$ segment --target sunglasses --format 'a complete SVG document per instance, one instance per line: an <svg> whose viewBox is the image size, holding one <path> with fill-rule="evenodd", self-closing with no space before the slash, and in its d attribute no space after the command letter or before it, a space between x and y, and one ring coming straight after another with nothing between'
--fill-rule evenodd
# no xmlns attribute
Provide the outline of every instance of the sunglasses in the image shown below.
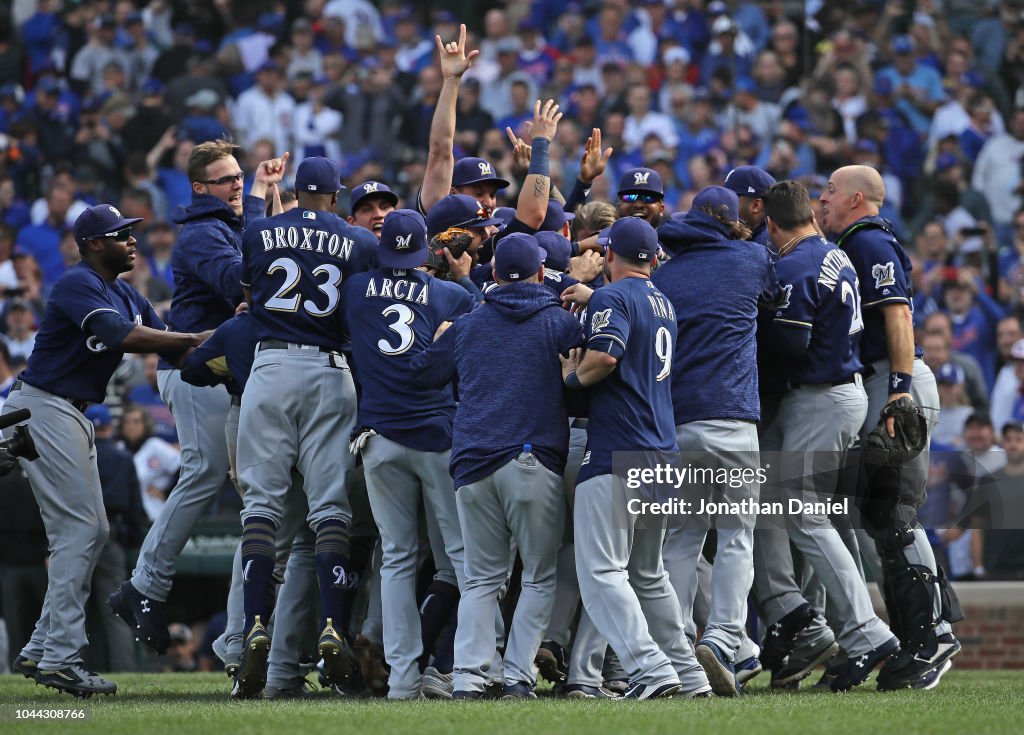
<svg viewBox="0 0 1024 735"><path fill-rule="evenodd" d="M659 202L663 199L663 196L659 194L651 192L633 192L633 193L620 194L620 201L631 203L639 201L647 204L651 204Z"/></svg>
<svg viewBox="0 0 1024 735"><path fill-rule="evenodd" d="M206 180L202 180L198 182L207 185L227 185L236 181L241 182L244 178L244 173L240 171L236 174L223 176L216 179Z"/></svg>
<svg viewBox="0 0 1024 735"><path fill-rule="evenodd" d="M132 238L133 234L133 228L127 227L121 230L103 235L103 239L111 239L117 241L126 241Z"/></svg>

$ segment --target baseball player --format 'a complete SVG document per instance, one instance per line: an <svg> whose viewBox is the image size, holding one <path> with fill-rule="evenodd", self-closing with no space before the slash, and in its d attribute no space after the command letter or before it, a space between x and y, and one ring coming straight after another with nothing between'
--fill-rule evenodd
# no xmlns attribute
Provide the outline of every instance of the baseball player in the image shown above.
<svg viewBox="0 0 1024 735"><path fill-rule="evenodd" d="M112 609L129 624L146 645L162 655L169 644L165 606L171 587L175 561L196 523L216 497L230 469L223 433L231 400L224 386L197 388L182 382L178 371L164 361L157 373L161 396L174 415L180 443L182 467L178 482L144 540L133 574L108 601ZM176 283L168 321L173 329L196 332L213 329L231 317L244 296L239 281L241 257L239 248L245 223L264 216L266 187L281 181L288 155L259 164L250 196L242 198L243 174L229 142L215 141L195 146L188 157L188 174L192 189L192 204L174 213L173 220L181 226L171 259Z"/></svg>
<svg viewBox="0 0 1024 735"><path fill-rule="evenodd" d="M47 686L82 697L116 693L116 684L83 667L82 651L87 645L84 609L94 569L109 532L98 472L93 423L83 416L88 403L103 403L108 383L125 353L159 352L175 362L206 335L169 332L146 299L117 275L133 269L137 253L132 228L141 218L126 218L112 205L100 204L82 211L72 229L83 261L67 270L54 286L26 369L13 384L3 408L4 415L24 408L31 411L31 432L39 457L31 462L21 460L43 519L49 543L48 584L42 612L29 641L13 662L14 670Z"/></svg>
<svg viewBox="0 0 1024 735"><path fill-rule="evenodd" d="M456 162L453 155L458 92L462 77L471 67L479 51L475 50L466 53L466 26L461 24L458 41L443 43L439 35L435 37L443 81L431 125L427 162L422 186L417 197L416 210L425 215L447 194L462 194L471 196L490 212L497 206L496 192L508 186L510 182L496 175L490 162L478 157L467 157Z"/></svg>
<svg viewBox="0 0 1024 735"><path fill-rule="evenodd" d="M375 181L367 181L353 188L350 195L350 215L346 218L350 225L362 227L372 232L379 240L384 219L388 213L394 210L398 204L398 198L385 183Z"/></svg>
<svg viewBox="0 0 1024 735"><path fill-rule="evenodd" d="M314 156L301 162L295 175L299 207L248 228L243 241L242 280L260 342L243 397L239 426L238 475L244 494L242 553L246 634L242 660L235 677L237 697L258 696L266 682L265 667L270 646L266 626L275 555L274 537L280 524L293 466L303 475L309 505L308 524L316 534L315 553L322 608L318 649L324 663L324 676L329 684L338 684L355 676L354 655L343 635L348 592L359 581L350 568L348 534L351 518L344 487L353 463L345 443L355 421L355 389L345 357L339 351L345 336L339 306L342 279L366 269L376 244L369 232L349 226L334 214L341 173L334 161Z"/></svg>
<svg viewBox="0 0 1024 735"><path fill-rule="evenodd" d="M630 451L660 458L673 456L678 448L671 415L671 375L676 334L676 317L672 304L651 281L650 272L659 246L656 230L640 217L627 217L616 222L609 231L607 262L613 283L589 294L587 352L581 362L578 350L563 360L563 380L570 389L581 390L591 385L587 448L577 481L574 514L574 535L578 576L584 606L597 631L610 643L630 679L624 698L645 699L670 696L681 690L688 696L704 695L711 689L684 631L682 612L662 562L665 516L648 517L644 528L637 527L638 516L627 510L627 503L644 497L613 472L612 453ZM577 286L575 294L586 295L586 289Z"/></svg>
<svg viewBox="0 0 1024 735"><path fill-rule="evenodd" d="M759 304L772 303L778 291L772 259L765 248L752 247L746 239L750 230L739 221L739 201L734 192L714 185L699 192L685 216L667 221L657 231L662 244L672 258L651 277L674 307L679 337L674 349L671 384L676 438L687 462L742 471L760 467L756 423L759 419L755 334ZM687 632L697 633L689 619L697 584L697 564L712 520L717 528L717 552L714 559L709 616L696 652L717 696L737 696L740 690L735 671L746 618L746 601L753 579L752 550L755 516L751 513L710 516L696 513L685 517L666 534L664 556L687 619ZM718 484L710 488L694 483L681 488L682 498L694 507L711 492L715 501L734 503L757 501L759 489L755 479L743 482ZM703 387L694 395L694 385Z"/></svg>
<svg viewBox="0 0 1024 735"><path fill-rule="evenodd" d="M661 224L664 217L664 188L660 175L652 169L643 167L626 170L620 177L617 195L619 217L640 217L656 228Z"/></svg>
<svg viewBox="0 0 1024 735"><path fill-rule="evenodd" d="M565 465L568 437L566 405L553 354L564 354L581 342L581 326L540 283L543 273L540 250L533 236L515 232L500 241L494 256L494 276L501 286L487 294L484 305L454 322L433 345L414 359L412 368L419 382L443 387L458 373L460 402L455 417L450 471L457 489L456 498L465 547L465 580L456 635L454 697L473 700L482 697L493 662L495 605L508 573L510 542L515 542L523 563L522 586L504 656L502 698L534 698L535 678L533 662L550 616L557 554L562 537L565 505L561 477ZM504 390L495 392L493 378L502 373ZM516 354L516 371L507 371L508 354Z"/></svg>
<svg viewBox="0 0 1024 735"><path fill-rule="evenodd" d="M766 246L770 245L764 213L763 194L777 181L767 172L758 166L741 166L733 169L728 173L723 183L724 187L736 193L739 200L739 210L740 218L751 230L750 240Z"/></svg>
<svg viewBox="0 0 1024 735"><path fill-rule="evenodd" d="M859 342L863 330L857 277L849 257L818 233L806 188L787 180L769 187L763 194L763 207L769 235L779 256L775 269L784 295L767 338L779 362L786 365L789 390L761 438L762 450L775 453L772 471L779 484L767 487L761 499L821 503L836 494L838 475L865 419L867 400L860 377ZM839 646L825 637L814 655L808 656L800 670L772 679L780 685L797 681L834 655L841 645L851 664L832 684L833 691L848 689L864 681L874 668L898 649L897 639L875 613L858 565L826 514L808 512L784 516L783 523L759 529L755 551L755 594L764 624L770 627L806 603L796 582L789 546L790 540L823 583Z"/></svg>
<svg viewBox="0 0 1024 735"><path fill-rule="evenodd" d="M911 308L910 260L886 221L878 216L886 192L878 171L866 166L847 166L834 171L820 197L823 209L822 225L853 263L859 282L864 328L860 344L860 358L864 366L864 385L868 398L868 412L860 433L861 441L876 425L883 406L907 396L925 412L932 427L937 420L939 402L934 376L921 357L921 351L914 343ZM879 675L879 689L908 688L934 670L940 670L961 648L949 624L961 618L958 605L935 558L923 528L917 519L917 510L924 501L928 467L927 443L923 452L902 467L875 469L863 467L859 496L872 501L861 516L873 538L885 572L882 587L890 623L900 642L901 655L885 665Z"/></svg>
<svg viewBox="0 0 1024 735"><path fill-rule="evenodd" d="M458 284L438 280L418 269L427 258L426 226L420 213L409 210L394 210L385 217L377 257L380 268L349 278L342 287L342 302L361 390L359 405L359 448L363 461L369 497L382 542L381 591L386 662L390 665L388 698L407 699L420 697L421 673L417 664L423 650L415 594L419 541L418 516L422 500L437 521L446 553L462 586L463 551L462 536L448 469L455 404L450 385L432 390L415 390L408 381L412 357L428 347L439 324L471 311L476 301Z"/></svg>

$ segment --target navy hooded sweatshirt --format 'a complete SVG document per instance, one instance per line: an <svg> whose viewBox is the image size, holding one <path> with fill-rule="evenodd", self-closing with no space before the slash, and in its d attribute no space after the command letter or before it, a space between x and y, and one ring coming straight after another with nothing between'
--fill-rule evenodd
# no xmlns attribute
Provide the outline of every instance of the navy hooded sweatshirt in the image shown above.
<svg viewBox="0 0 1024 735"><path fill-rule="evenodd" d="M703 420L719 419L760 420L756 358L756 323L760 304L774 304L779 291L773 260L764 246L753 242L730 240L728 226L699 210L692 210L683 217L667 221L658 228L659 241L672 258L653 272L652 281L672 303L677 316L678 334L672 369L672 396L676 425Z"/></svg>
<svg viewBox="0 0 1024 735"><path fill-rule="evenodd" d="M511 283L488 292L481 307L457 319L441 338L414 359L411 366L416 384L441 388L458 375L460 401L455 415L450 470L456 489L489 476L520 453L524 444L530 443L539 462L560 476L564 471L568 448L568 414L558 355L582 344L583 334L580 323L563 309L547 287L538 283Z"/></svg>

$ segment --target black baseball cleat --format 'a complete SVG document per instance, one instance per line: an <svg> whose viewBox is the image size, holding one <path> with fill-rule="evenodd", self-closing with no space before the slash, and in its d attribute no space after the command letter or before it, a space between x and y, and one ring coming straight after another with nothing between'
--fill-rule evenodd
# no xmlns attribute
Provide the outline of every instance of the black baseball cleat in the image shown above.
<svg viewBox="0 0 1024 735"><path fill-rule="evenodd" d="M788 688L792 685L796 685L811 674L818 665L826 663L839 653L840 648L836 642L830 641L817 650L809 654L806 658L798 659L791 655L781 667L772 671L771 684L772 688Z"/></svg>
<svg viewBox="0 0 1024 735"><path fill-rule="evenodd" d="M619 700L639 700L665 698L671 697L681 690L681 685L678 681L665 683L658 685L646 685L639 683L635 683L631 684Z"/></svg>
<svg viewBox="0 0 1024 735"><path fill-rule="evenodd" d="M455 690L452 695L452 699L457 700L479 700L483 698L483 692L467 690Z"/></svg>
<svg viewBox="0 0 1024 735"><path fill-rule="evenodd" d="M884 644L864 654L856 656L850 656L844 668L840 670L830 684L831 691L836 692L846 691L864 682L868 677L873 669L887 659L898 654L900 650L897 638L893 636Z"/></svg>
<svg viewBox="0 0 1024 735"><path fill-rule="evenodd" d="M259 616L255 616L253 625L246 635L243 645L242 659L235 673L233 689L230 694L231 698L237 700L258 698L262 696L266 683L266 669L271 640Z"/></svg>
<svg viewBox="0 0 1024 735"><path fill-rule="evenodd" d="M143 595L127 580L108 599L108 604L112 611L117 615L134 631L136 639L158 654L163 655L167 652L170 642L165 602L152 599Z"/></svg>
<svg viewBox="0 0 1024 735"><path fill-rule="evenodd" d="M117 687L116 683L105 679L97 674L89 671L76 663L60 669L52 670L37 669L35 676L36 683L68 693L76 697L86 699L96 694L112 695L116 693Z"/></svg>
<svg viewBox="0 0 1024 735"><path fill-rule="evenodd" d="M581 684L570 684L561 689L561 696L570 699L618 699L620 695L602 686L596 686Z"/></svg>
<svg viewBox="0 0 1024 735"><path fill-rule="evenodd" d="M336 685L347 691L353 691L357 685L362 683L362 677L357 656L345 638L337 633L333 626L332 618L327 618L325 626L320 636L318 644L318 652L324 663L322 675L328 685Z"/></svg>
<svg viewBox="0 0 1024 735"><path fill-rule="evenodd" d="M38 662L19 654L11 664L11 668L13 672L22 674L26 679L34 679L38 669Z"/></svg>
<svg viewBox="0 0 1024 735"><path fill-rule="evenodd" d="M516 683L504 685L501 697L502 700L514 700L537 699L534 689L528 682L517 682Z"/></svg>
<svg viewBox="0 0 1024 735"><path fill-rule="evenodd" d="M817 614L809 603L804 603L770 626L761 645L761 651L759 659L764 669L775 670L780 668L787 656L791 654L794 648L797 635L813 621Z"/></svg>
<svg viewBox="0 0 1024 735"><path fill-rule="evenodd" d="M565 648L553 640L543 640L538 650L534 663L538 668L540 675L553 684L563 683L567 680L568 672L568 656Z"/></svg>
<svg viewBox="0 0 1024 735"><path fill-rule="evenodd" d="M878 691L892 691L902 689L917 688L917 682L935 671L940 669L960 651L962 644L951 634L933 637L928 651L919 651L915 654L903 653L887 662L878 674L877 685ZM938 678L935 678L933 686L938 684Z"/></svg>

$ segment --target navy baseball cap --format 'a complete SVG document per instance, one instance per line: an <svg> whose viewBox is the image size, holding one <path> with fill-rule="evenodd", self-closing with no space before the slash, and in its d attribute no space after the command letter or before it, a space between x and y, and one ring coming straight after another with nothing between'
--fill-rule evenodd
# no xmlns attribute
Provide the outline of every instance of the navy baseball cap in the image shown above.
<svg viewBox="0 0 1024 735"><path fill-rule="evenodd" d="M535 234L538 245L546 252L545 265L553 270L565 272L569 267L571 255L571 245L568 239L558 232L552 231L540 231Z"/></svg>
<svg viewBox="0 0 1024 735"><path fill-rule="evenodd" d="M482 227L502 224L502 219L493 216L475 199L469 195L456 194L444 197L430 209L426 219L428 234L431 237L452 227Z"/></svg>
<svg viewBox="0 0 1024 735"><path fill-rule="evenodd" d="M626 217L616 221L609 229L607 236L608 247L617 254L638 261L652 262L657 254L659 247L658 237L656 231L646 220L636 217Z"/></svg>
<svg viewBox="0 0 1024 735"><path fill-rule="evenodd" d="M621 175L619 182L618 195L629 192L652 192L664 196L664 189L661 177L655 170L649 168L641 167L628 170Z"/></svg>
<svg viewBox="0 0 1024 735"><path fill-rule="evenodd" d="M754 198L762 198L768 188L777 183L775 178L763 169L756 166L741 166L733 169L725 176L724 187L734 192L739 196L746 196Z"/></svg>
<svg viewBox="0 0 1024 735"><path fill-rule="evenodd" d="M338 164L328 158L316 156L304 159L299 165L295 177L295 188L297 192L307 192L319 194L328 194L337 192L344 187L340 184L341 174Z"/></svg>
<svg viewBox="0 0 1024 735"><path fill-rule="evenodd" d="M426 260L428 247L425 220L417 211L406 209L399 209L389 212L384 218L377 255L379 266L400 269L412 269L424 264Z"/></svg>
<svg viewBox="0 0 1024 735"><path fill-rule="evenodd" d="M109 409L103 404L95 404L88 407L84 414L85 418L92 422L96 428L112 425L113 421Z"/></svg>
<svg viewBox="0 0 1024 735"><path fill-rule="evenodd" d="M956 385L962 385L965 381L965 373L961 367L953 363L946 363L940 367L936 376L937 383L944 383Z"/></svg>
<svg viewBox="0 0 1024 735"><path fill-rule="evenodd" d="M544 231L557 232L561 230L565 223L574 219L575 215L565 212L563 207L557 200L549 199L547 207L547 212L539 230Z"/></svg>
<svg viewBox="0 0 1024 735"><path fill-rule="evenodd" d="M117 208L108 204L99 204L84 210L77 218L73 226L73 232L75 240L80 247L84 245L91 239L112 236L125 228L140 222L143 218L125 218Z"/></svg>
<svg viewBox="0 0 1024 735"><path fill-rule="evenodd" d="M692 209L699 209L703 207L709 207L712 211L723 215L725 219L732 221L739 220L739 201L735 192L722 186L709 186L700 191L694 198L692 205ZM722 212L723 207L726 211Z"/></svg>
<svg viewBox="0 0 1024 735"><path fill-rule="evenodd" d="M509 207L497 207L492 212L493 216L501 220L502 224L498 227L507 227L510 222L514 219L516 211L515 208Z"/></svg>
<svg viewBox="0 0 1024 735"><path fill-rule="evenodd" d="M475 157L466 157L457 161L454 166L452 180L452 187L460 187L476 183L491 182L496 183L499 189L508 187L510 182L496 175L491 164L483 158Z"/></svg>
<svg viewBox="0 0 1024 735"><path fill-rule="evenodd" d="M501 239L496 247L494 255L494 269L501 281L521 281L537 274L543 262L543 253L536 237L523 233L512 233Z"/></svg>
<svg viewBox="0 0 1024 735"><path fill-rule="evenodd" d="M608 245L608 239L611 228L610 226L603 229L597 233L596 239L596 243L603 248L606 248Z"/></svg>
<svg viewBox="0 0 1024 735"><path fill-rule="evenodd" d="M398 205L398 198L387 185L377 181L367 181L351 189L350 211L354 213L360 202L367 197L378 196L389 201L393 207Z"/></svg>

